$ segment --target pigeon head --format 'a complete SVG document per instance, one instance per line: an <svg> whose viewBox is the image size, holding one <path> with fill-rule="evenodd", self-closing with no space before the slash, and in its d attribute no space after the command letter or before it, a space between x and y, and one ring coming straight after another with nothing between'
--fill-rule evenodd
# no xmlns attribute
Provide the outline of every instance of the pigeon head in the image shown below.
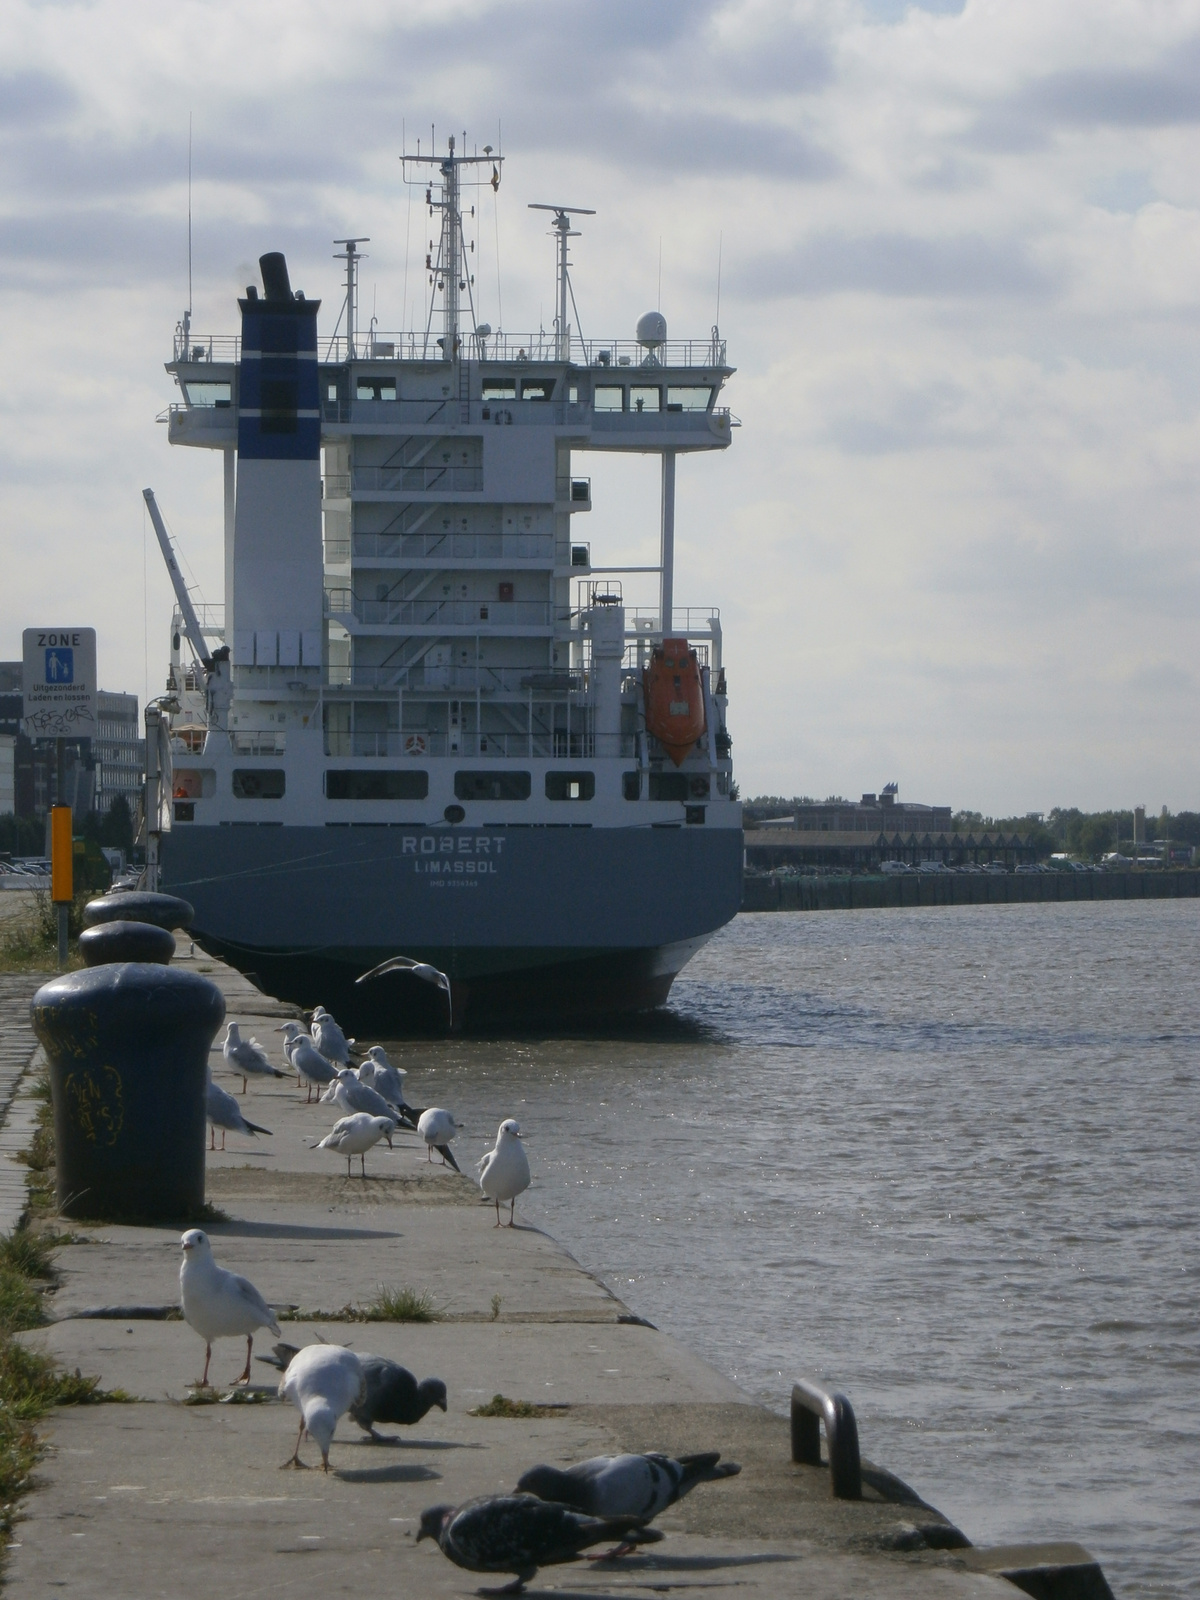
<svg viewBox="0 0 1200 1600"><path fill-rule="evenodd" d="M532 1495L544 1501L564 1502L564 1489L569 1490L570 1482L568 1475L553 1467L545 1465L540 1465L527 1470L519 1479L516 1486L516 1492Z"/></svg>
<svg viewBox="0 0 1200 1600"><path fill-rule="evenodd" d="M426 1509L421 1515L419 1528L415 1543L425 1538L439 1540L443 1529L455 1514L456 1508L449 1505L439 1505Z"/></svg>
<svg viewBox="0 0 1200 1600"><path fill-rule="evenodd" d="M190 1229L181 1236L181 1248L186 1256L200 1258L211 1254L211 1247L206 1234L198 1229Z"/></svg>
<svg viewBox="0 0 1200 1600"><path fill-rule="evenodd" d="M447 1409L447 1387L443 1380L435 1378L427 1378L418 1384L418 1398L421 1404L421 1416L425 1415L432 1407L437 1406L445 1413Z"/></svg>

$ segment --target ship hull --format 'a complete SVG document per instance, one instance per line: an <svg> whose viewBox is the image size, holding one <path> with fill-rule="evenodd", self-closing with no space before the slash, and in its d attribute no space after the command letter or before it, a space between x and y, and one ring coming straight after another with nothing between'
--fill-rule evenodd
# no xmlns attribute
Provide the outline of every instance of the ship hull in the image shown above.
<svg viewBox="0 0 1200 1600"><path fill-rule="evenodd" d="M721 828L471 828L178 827L162 839L161 887L188 899L197 909L192 935L203 948L248 974L265 992L303 1006L324 1003L354 1029L389 1035L446 1030L448 1018L441 992L407 975L390 975L359 986L355 979L392 955L407 954L450 974L456 1025L473 1029L516 1023L591 1023L652 1009L665 1001L676 973L713 933L736 914L742 894L742 830Z"/></svg>

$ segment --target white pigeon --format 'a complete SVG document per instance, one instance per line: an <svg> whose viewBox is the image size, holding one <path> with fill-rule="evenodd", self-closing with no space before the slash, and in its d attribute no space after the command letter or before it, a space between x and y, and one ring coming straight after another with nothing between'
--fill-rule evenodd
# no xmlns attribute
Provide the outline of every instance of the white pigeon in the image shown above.
<svg viewBox="0 0 1200 1600"><path fill-rule="evenodd" d="M363 1372L358 1356L351 1351L335 1345L315 1344L299 1350L289 1363L278 1388L279 1398L290 1400L302 1414L294 1455L282 1466L305 1467L299 1456L299 1448L306 1431L321 1449L323 1469L329 1471L329 1450L338 1420L359 1400L364 1388Z"/></svg>
<svg viewBox="0 0 1200 1600"><path fill-rule="evenodd" d="M463 1125L457 1122L451 1113L443 1108L432 1107L423 1111L417 1122L417 1131L427 1144L427 1157L431 1162L433 1150L437 1149L444 1165L448 1163L460 1171L449 1147Z"/></svg>
<svg viewBox="0 0 1200 1600"><path fill-rule="evenodd" d="M264 1048L253 1036L247 1040L241 1040L238 1023L230 1022L222 1048L224 1058L231 1072L243 1078L243 1095L247 1088L247 1078L250 1074L280 1078L285 1075L272 1064Z"/></svg>
<svg viewBox="0 0 1200 1600"><path fill-rule="evenodd" d="M370 1064L370 1076L367 1081L392 1104L399 1109L406 1106L404 1082L407 1075L406 1069L396 1067L392 1064L381 1046L370 1047L359 1073Z"/></svg>
<svg viewBox="0 0 1200 1600"><path fill-rule="evenodd" d="M364 1112L357 1112L339 1120L327 1136L318 1142L316 1148L325 1148L346 1156L347 1162L347 1177L351 1177L351 1157L357 1153L360 1157L362 1176L365 1180L365 1152L384 1138L392 1149L391 1135L396 1125L391 1117L372 1116Z"/></svg>
<svg viewBox="0 0 1200 1600"><path fill-rule="evenodd" d="M317 1006L313 1014L311 1032L317 1048L326 1059L341 1065L348 1065L350 1060L350 1047L355 1041L347 1039L344 1033L333 1017L321 1006Z"/></svg>
<svg viewBox="0 0 1200 1600"><path fill-rule="evenodd" d="M515 1198L529 1187L531 1178L528 1161L520 1140L520 1125L513 1119L507 1119L500 1124L495 1147L483 1157L478 1165L480 1189L496 1205L497 1227L501 1226L500 1205L502 1201L510 1201L510 1227L514 1226Z"/></svg>
<svg viewBox="0 0 1200 1600"><path fill-rule="evenodd" d="M365 1112L372 1116L387 1116L394 1125L398 1120L398 1114L390 1103L370 1085L360 1080L352 1069L345 1068L338 1072L337 1078L321 1096L322 1103L339 1103L348 1111Z"/></svg>
<svg viewBox="0 0 1200 1600"><path fill-rule="evenodd" d="M206 1115L210 1125L210 1151L215 1149L215 1130L219 1127L222 1131L221 1151L225 1150L226 1131L232 1131L253 1136L260 1133L271 1135L271 1131L249 1121L243 1114L234 1095L215 1083L209 1070L206 1080Z"/></svg>
<svg viewBox="0 0 1200 1600"><path fill-rule="evenodd" d="M278 1337L282 1335L275 1315L258 1290L246 1278L221 1268L215 1263L208 1238L200 1229L190 1229L181 1236L183 1256L180 1272L181 1304L185 1320L206 1341L205 1369L198 1387L208 1387L208 1374L213 1341L219 1338L245 1336L247 1340L246 1366L237 1383L249 1383L253 1332L264 1326Z"/></svg>

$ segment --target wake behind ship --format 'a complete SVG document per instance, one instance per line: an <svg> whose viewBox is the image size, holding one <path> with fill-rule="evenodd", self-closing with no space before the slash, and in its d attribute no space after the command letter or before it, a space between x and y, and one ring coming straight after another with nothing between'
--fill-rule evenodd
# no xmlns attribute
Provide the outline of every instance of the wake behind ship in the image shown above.
<svg viewBox="0 0 1200 1600"><path fill-rule="evenodd" d="M238 336L198 336L184 317L169 366L183 397L169 412L170 442L223 452L225 606L197 609L182 582L152 496L146 493L178 596L167 696L148 709L148 839L160 884L195 904L194 938L281 999L329 1005L357 1026L395 1033L445 1025L440 993L402 972L359 985L362 973L401 953L450 975L456 1021L477 1027L516 1019L587 1020L661 1005L682 965L739 909L742 872L741 810L733 783L719 612L674 607L674 501L678 454L729 447L732 417L716 403L731 371L716 327L705 342L670 342L660 313L642 316L634 340L583 341L572 328L568 247L576 208L548 206L558 257L554 334L517 339L476 320L462 191L498 185L501 157L456 154L452 139L445 155L404 158L438 227L427 260L430 315L423 333L357 332L358 239L341 241L347 288L334 335L317 338L319 303L292 289L282 255L262 257L263 291L247 288ZM572 520L591 509L590 479L574 474L575 451L656 452L662 469L661 559L654 569L597 565ZM622 580L649 571L660 592L652 610L625 605Z"/></svg>

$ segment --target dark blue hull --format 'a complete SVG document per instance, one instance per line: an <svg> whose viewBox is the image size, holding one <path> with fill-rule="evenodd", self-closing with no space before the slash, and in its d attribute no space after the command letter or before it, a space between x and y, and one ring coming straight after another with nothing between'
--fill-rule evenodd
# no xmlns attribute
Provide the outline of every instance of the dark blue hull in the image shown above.
<svg viewBox="0 0 1200 1600"><path fill-rule="evenodd" d="M438 990L402 975L359 986L354 980L392 954L410 955L447 971L453 983L456 1025L475 1027L522 1021L593 1021L654 1008L665 1000L675 975L706 939L738 912L742 885L742 831L703 827L612 829L565 827L430 830L418 827L181 826L163 838L161 886L195 905L194 937L202 947L249 974L266 992L306 1007L322 1002L356 1029L386 1034L445 1029L445 1011Z"/></svg>

